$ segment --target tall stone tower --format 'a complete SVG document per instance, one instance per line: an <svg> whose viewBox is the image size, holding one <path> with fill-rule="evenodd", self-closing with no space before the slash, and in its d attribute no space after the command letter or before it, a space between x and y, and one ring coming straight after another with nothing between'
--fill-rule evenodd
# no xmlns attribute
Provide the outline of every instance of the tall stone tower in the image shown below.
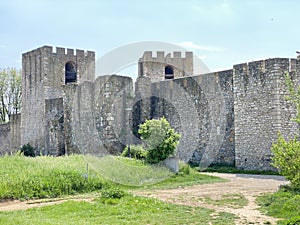
<svg viewBox="0 0 300 225"><path fill-rule="evenodd" d="M160 81L188 76L193 76L193 52L185 52L185 57L181 57L181 52L173 52L173 57L170 53L165 56L165 54L162 50L157 52L157 57L153 57L151 51L145 51L142 58L139 59L138 76L141 77L149 77L151 80L151 82L156 82Z"/></svg>
<svg viewBox="0 0 300 225"><path fill-rule="evenodd" d="M36 149L38 154L53 155L61 155L65 153L64 122L64 104L63 99L65 86L74 86L85 81L93 81L95 74L95 52L88 51L59 48L54 49L49 46L44 46L23 54L22 57L22 107L21 130L21 145L29 143Z"/></svg>

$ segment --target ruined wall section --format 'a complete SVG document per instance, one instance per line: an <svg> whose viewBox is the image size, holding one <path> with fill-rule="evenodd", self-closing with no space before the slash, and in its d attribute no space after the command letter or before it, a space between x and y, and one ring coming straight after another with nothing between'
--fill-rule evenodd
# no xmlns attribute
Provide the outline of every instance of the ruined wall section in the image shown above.
<svg viewBox="0 0 300 225"><path fill-rule="evenodd" d="M67 110L65 106L65 117L67 114L71 116L65 120L65 126L69 128L65 130L65 134L67 146L67 154L77 153L84 154L89 154L96 152L98 147L98 138L95 125L94 114L95 116L94 106L95 86L94 82L86 81L81 84L77 86L73 89L72 86L68 87L68 94L67 92L64 99L68 98L70 106L69 105ZM69 94L69 97L66 95Z"/></svg>
<svg viewBox="0 0 300 225"><path fill-rule="evenodd" d="M134 97L133 88L133 83L131 78L123 76L113 75L107 76L101 76L96 79L95 84L95 95L94 99L95 111L95 116L96 128L100 139L103 143L105 150L110 154L120 154L124 147L131 142L129 134L131 131L130 125L129 123L132 110L132 106Z"/></svg>
<svg viewBox="0 0 300 225"><path fill-rule="evenodd" d="M4 155L6 153L10 153L11 151L10 145L11 133L11 128L10 123L5 123L7 124L1 124L0 127L0 141L1 145L0 150L0 155Z"/></svg>
<svg viewBox="0 0 300 225"><path fill-rule="evenodd" d="M171 66L174 71L174 78L178 78L193 75L193 52L185 52L185 57L182 57L181 52L173 52L173 57L170 53L165 56L165 54L162 50L157 52L157 57L153 57L151 51L145 51L143 57L139 59L138 76L143 77L145 76L151 78L151 82L156 82L165 80L165 66Z"/></svg>
<svg viewBox="0 0 300 225"><path fill-rule="evenodd" d="M65 153L68 154L79 154L80 152L78 147L76 144L74 133L72 129L72 128L75 129L73 123L77 123L76 122L73 117L75 112L76 106L75 108L76 104L80 98L76 92L78 85L69 83L70 84L65 85L64 88L63 103L64 101L64 127L65 147Z"/></svg>
<svg viewBox="0 0 300 225"><path fill-rule="evenodd" d="M9 122L5 124L0 124L0 144L1 142L0 151L0 155L9 154L13 153L20 149L21 145L21 134L20 130L21 126L21 114L14 114L10 116L10 122Z"/></svg>
<svg viewBox="0 0 300 225"><path fill-rule="evenodd" d="M95 82L85 82L77 86L72 86L66 85L64 98L65 106L65 124L66 150L67 154L76 153L100 155L115 154L120 154L126 144L128 144L128 135L129 130L128 117L130 112L133 99L133 86L131 78L114 75L99 76Z"/></svg>
<svg viewBox="0 0 300 225"><path fill-rule="evenodd" d="M275 169L270 165L272 153L270 149L273 142L277 141L277 135L278 131L282 131L287 137L298 131L295 125L290 120L290 115L294 110L291 104L286 102L285 98L286 90L284 73L290 70L295 64L291 65L289 59L276 58L237 65L234 66L234 91L235 133L236 167L243 169L270 170Z"/></svg>
<svg viewBox="0 0 300 225"><path fill-rule="evenodd" d="M60 156L65 154L65 149L64 122L64 115L63 98L57 98L55 99L46 99L45 102L45 148L43 154L45 155L49 155Z"/></svg>

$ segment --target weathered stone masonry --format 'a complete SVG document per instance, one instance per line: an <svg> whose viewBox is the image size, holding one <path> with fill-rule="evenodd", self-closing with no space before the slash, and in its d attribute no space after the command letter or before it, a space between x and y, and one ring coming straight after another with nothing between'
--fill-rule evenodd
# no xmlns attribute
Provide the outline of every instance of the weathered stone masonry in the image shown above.
<svg viewBox="0 0 300 225"><path fill-rule="evenodd" d="M146 52L139 60L139 73L134 92L132 78L116 75L101 76L95 79L95 52L76 50L45 46L23 54L22 59L22 115L12 119L10 123L0 126L0 134L1 154L13 152L22 145L29 143L35 147L37 154L58 155L77 153L90 153L100 155L108 153L117 154L129 143L138 143L139 139L130 137L131 132L136 133L138 124L148 119L165 116L176 130L181 133L182 138L177 150L179 158L206 166L212 163L218 163L235 165L239 168L264 170L273 169L270 163L271 145L277 138L277 132L281 131L286 138L299 131L296 125L290 120L295 114L295 109L284 97L287 93L284 76L284 72L289 71L294 81L299 84L300 61L295 59L282 59L278 58L235 65L229 70L201 75L193 75L193 56L190 51L183 56L178 52L166 55L160 51L155 58L151 52Z"/></svg>
<svg viewBox="0 0 300 225"><path fill-rule="evenodd" d="M298 131L296 124L290 120L295 113L294 109L290 103L286 101L284 97L287 93L285 82L284 73L289 71L296 83L299 83L299 60L293 59L286 59L276 58L237 65L233 66L234 94L234 107L235 129L235 163L238 168L253 169L272 169L270 163L272 154L270 153L271 144L277 140L277 134L279 131L283 133L285 137L290 137Z"/></svg>

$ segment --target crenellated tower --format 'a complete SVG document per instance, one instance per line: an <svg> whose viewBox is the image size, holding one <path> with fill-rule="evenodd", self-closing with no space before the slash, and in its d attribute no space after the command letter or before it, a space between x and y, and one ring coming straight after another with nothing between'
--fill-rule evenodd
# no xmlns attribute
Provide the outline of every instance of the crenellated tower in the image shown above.
<svg viewBox="0 0 300 225"><path fill-rule="evenodd" d="M93 81L95 74L95 52L60 48L53 49L51 46L44 46L28 52L22 55L22 107L21 130L21 145L29 143L36 148L38 154L61 155L65 153L64 126L64 106L63 101L64 87L70 85L76 85L85 81Z"/></svg>
<svg viewBox="0 0 300 225"><path fill-rule="evenodd" d="M189 76L193 76L193 52L185 52L185 57L182 57L181 52L173 52L173 54L169 53L166 56L164 51L158 51L156 57L153 56L151 51L145 51L141 59L139 59L138 74L139 77L149 77L151 80L151 82L157 82L165 80L183 77Z"/></svg>

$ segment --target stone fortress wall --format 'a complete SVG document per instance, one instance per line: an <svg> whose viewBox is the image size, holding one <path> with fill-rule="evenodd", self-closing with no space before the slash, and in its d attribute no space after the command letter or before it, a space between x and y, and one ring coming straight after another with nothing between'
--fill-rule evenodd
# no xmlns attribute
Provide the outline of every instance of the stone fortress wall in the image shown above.
<svg viewBox="0 0 300 225"><path fill-rule="evenodd" d="M75 55L73 49L58 48L54 49L48 45L43 47L33 50L22 55L22 104L21 129L21 144L31 143L41 154L62 155L65 153L64 145L64 110L63 104L64 86L69 85L74 85L87 80L94 81L95 67L95 53L90 51L86 52L82 50L76 50ZM77 71L75 83L66 83L65 78L66 63L72 63Z"/></svg>
<svg viewBox="0 0 300 225"><path fill-rule="evenodd" d="M230 164L242 169L273 170L270 164L271 145L277 138L277 132L281 131L286 138L298 132L298 128L290 119L295 113L295 109L284 97L287 92L285 85L284 73L288 70L295 82L299 84L300 60L278 58L235 65L229 70L200 75L193 75L193 56L191 52L186 52L183 58L179 52L168 54L159 51L154 58L151 52L146 52L139 60L139 74L133 90L132 78L116 75L101 76L95 79L95 52L58 48L45 46L23 54L22 59L22 116L18 116L9 123L0 126L1 154L17 150L21 145L29 143L36 148L37 154L52 155L59 155L75 153L110 154L119 154L126 144L140 142L131 132L137 133L138 125L147 119L165 117L182 136L177 150L179 158L206 166L212 163Z"/></svg>

